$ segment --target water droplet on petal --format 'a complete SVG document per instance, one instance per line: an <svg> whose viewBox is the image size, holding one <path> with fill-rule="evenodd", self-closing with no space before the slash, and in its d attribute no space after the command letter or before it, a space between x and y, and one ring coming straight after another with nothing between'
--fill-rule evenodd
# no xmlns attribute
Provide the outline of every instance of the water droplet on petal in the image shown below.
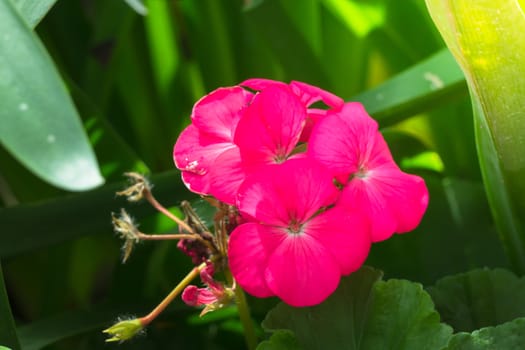
<svg viewBox="0 0 525 350"><path fill-rule="evenodd" d="M205 168L199 167L199 162L196 160L190 162L181 170L194 173L198 175L204 175L207 171Z"/></svg>

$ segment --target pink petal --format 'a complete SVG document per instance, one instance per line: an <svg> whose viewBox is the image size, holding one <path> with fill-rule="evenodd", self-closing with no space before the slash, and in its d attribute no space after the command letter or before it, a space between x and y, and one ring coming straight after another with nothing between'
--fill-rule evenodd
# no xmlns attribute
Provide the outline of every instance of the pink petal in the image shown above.
<svg viewBox="0 0 525 350"><path fill-rule="evenodd" d="M239 149L235 146L221 153L215 160L210 170L210 184L209 193L219 200L223 202L231 205L235 204L238 191L240 186L244 180L245 175L241 161Z"/></svg>
<svg viewBox="0 0 525 350"><path fill-rule="evenodd" d="M267 297L275 295L269 288L264 277L264 272L268 263L269 256L275 249L284 236L283 232L276 228L265 226L255 223L245 223L234 229L230 236L228 246L228 260L230 269L235 279L244 290L250 294L257 297Z"/></svg>
<svg viewBox="0 0 525 350"><path fill-rule="evenodd" d="M304 223L321 208L334 203L338 195L337 188L333 185L331 175L321 166L309 158L302 158L298 159L291 159L280 165L269 165L259 168L257 172L248 176L239 189L238 204L239 209L242 213L267 224L285 227L289 226L291 222Z"/></svg>
<svg viewBox="0 0 525 350"><path fill-rule="evenodd" d="M299 142L308 142L312 131L315 125L319 120L325 116L326 116L328 111L319 109L315 109L311 108L307 110L307 117L306 122L301 135L300 138Z"/></svg>
<svg viewBox="0 0 525 350"><path fill-rule="evenodd" d="M198 288L193 285L188 285L184 290L181 297L184 303L190 306L198 306L212 304L218 300L217 296L211 291L207 289L203 288Z"/></svg>
<svg viewBox="0 0 525 350"><path fill-rule="evenodd" d="M210 182L209 173L210 168L217 157L230 148L234 147L233 143L221 142L214 137L202 133L193 125L189 125L180 135L174 146L173 156L176 167L182 171L182 177L184 182L191 191L202 194L207 194L209 189Z"/></svg>
<svg viewBox="0 0 525 350"><path fill-rule="evenodd" d="M400 233L408 232L416 228L419 224L425 212L428 205L429 196L425 181L420 177L415 175L402 172L397 166L393 167L384 166L380 168L375 169L371 175L376 181L381 183L381 188L382 192L397 220L397 226L395 232Z"/></svg>
<svg viewBox="0 0 525 350"><path fill-rule="evenodd" d="M282 163L296 146L306 119L306 109L301 103L296 96L291 93L288 88L277 85L271 85L256 95L252 103L246 110L245 114L237 126L234 141L240 148L243 162L250 166L257 164Z"/></svg>
<svg viewBox="0 0 525 350"><path fill-rule="evenodd" d="M425 183L420 177L404 173L393 163L371 170L362 177L356 177L351 180L344 189L340 199L340 204L350 208L358 208L366 212L370 219L372 227L372 241L376 242L384 240L392 236L396 232L400 233L413 230L420 222L428 204L428 193Z"/></svg>
<svg viewBox="0 0 525 350"><path fill-rule="evenodd" d="M340 279L341 272L338 263L327 249L314 238L305 234L287 235L270 257L265 274L267 284L272 291L285 302L291 306L300 307L316 305L322 302L336 289Z"/></svg>
<svg viewBox="0 0 525 350"><path fill-rule="evenodd" d="M214 269L213 263L209 263L205 268L201 270L200 275L201 281L205 284L206 284L209 289L213 294L217 296L222 294L224 291L224 286L219 282L213 279Z"/></svg>
<svg viewBox="0 0 525 350"><path fill-rule="evenodd" d="M327 167L340 182L346 183L350 175L355 173L363 166L369 169L392 161L392 156L382 136L378 131L377 123L368 115L360 103L346 103L340 112L330 114L318 121L311 134L308 151L311 156Z"/></svg>
<svg viewBox="0 0 525 350"><path fill-rule="evenodd" d="M368 256L371 244L370 227L367 216L358 210L350 211L337 206L311 219L305 226L304 233L314 238L327 248L338 263L342 274L346 275L360 268Z"/></svg>
<svg viewBox="0 0 525 350"><path fill-rule="evenodd" d="M282 82L268 79L256 78L252 78L254 79L250 79L246 80L239 84L239 85L247 87L253 90L260 91L267 88L267 87L277 85L282 86L286 86L286 84Z"/></svg>
<svg viewBox="0 0 525 350"><path fill-rule="evenodd" d="M253 94L238 86L233 87L220 88L201 98L194 106L191 118L193 124L202 132L224 141L232 141L234 132L237 124L243 113L245 108L253 98Z"/></svg>
<svg viewBox="0 0 525 350"><path fill-rule="evenodd" d="M290 84L292 91L298 95L303 103L307 106L309 106L315 102L322 101L328 106L335 109L339 109L344 105L344 100L339 97L320 88L309 84L297 81L292 81Z"/></svg>

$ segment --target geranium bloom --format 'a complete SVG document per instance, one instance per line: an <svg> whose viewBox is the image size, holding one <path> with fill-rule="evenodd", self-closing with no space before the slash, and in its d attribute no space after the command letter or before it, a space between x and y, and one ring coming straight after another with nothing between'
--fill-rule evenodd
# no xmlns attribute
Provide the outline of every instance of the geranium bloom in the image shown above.
<svg viewBox="0 0 525 350"><path fill-rule="evenodd" d="M331 113L318 122L312 133L308 149L308 154L327 167L335 178L343 187L341 196L337 204L352 210L358 208L368 214L372 227L372 240L376 242L388 239L394 232L401 233L413 230L419 223L428 205L428 191L422 178L402 172L395 163L384 139L378 129L378 125L366 112L360 103L347 103L340 112Z"/></svg>
<svg viewBox="0 0 525 350"><path fill-rule="evenodd" d="M183 301L190 306L205 306L200 315L202 316L211 311L221 308L232 301L233 297L233 291L229 288L225 288L223 284L213 279L214 269L212 264L208 264L200 273L201 281L208 287L204 288L199 288L193 285L190 285L185 288L181 296Z"/></svg>
<svg viewBox="0 0 525 350"><path fill-rule="evenodd" d="M242 179L242 174L235 176L230 172L228 182L217 183L213 178L221 178L215 175L225 168L238 169L237 174L241 171L239 154L237 146L233 142L233 137L238 123L245 109L253 98L253 94L237 86L228 88L219 88L197 102L193 109L191 117L192 124L181 133L174 147L173 155L176 166L182 171L182 178L187 187L193 192L201 194L212 194L220 200L233 204L234 199L228 186L238 185Z"/></svg>
<svg viewBox="0 0 525 350"><path fill-rule="evenodd" d="M339 190L333 185L331 175L320 166L308 158L289 160L279 165L270 165L260 168L258 172L248 176L239 190L238 208L243 215L252 221L240 225L232 233L229 240L228 254L230 269L237 282L249 293L258 297L277 296L292 306L308 306L320 303L336 289L341 275L346 275L358 269L365 260L371 244L369 235L367 218L357 210L349 213L338 208L328 208L337 198Z"/></svg>
<svg viewBox="0 0 525 350"><path fill-rule="evenodd" d="M271 85L258 93L240 121L237 127L234 139L239 148L243 165L251 170L261 165L282 163L289 157L296 146L306 121L307 114L306 109L297 96L291 92L287 86Z"/></svg>
<svg viewBox="0 0 525 350"><path fill-rule="evenodd" d="M255 95L238 86L229 88L219 88L197 102L191 116L192 124L183 131L175 145L173 154L176 166L181 170L184 183L193 192L206 195L211 195L224 202L233 205L238 188L248 172L263 164L279 163L288 159L301 139L308 137L314 120L327 112L326 111L306 108L316 102L322 100L329 106L339 108L344 104L340 98L316 87L300 82L293 82L288 85L281 82L261 79L252 79L243 83L244 86L260 91Z"/></svg>
<svg viewBox="0 0 525 350"><path fill-rule="evenodd" d="M298 97L301 102L307 109L307 118L299 140L302 142L308 141L312 128L319 119L326 114L326 110L315 108L308 108L312 105L317 102L321 101L332 110L340 110L344 104L344 101L339 97L317 87L298 81L291 81L289 85L285 84L281 82L267 79L250 79L241 83L240 85L248 87L254 90L263 90L271 86L279 86L289 88L292 93Z"/></svg>

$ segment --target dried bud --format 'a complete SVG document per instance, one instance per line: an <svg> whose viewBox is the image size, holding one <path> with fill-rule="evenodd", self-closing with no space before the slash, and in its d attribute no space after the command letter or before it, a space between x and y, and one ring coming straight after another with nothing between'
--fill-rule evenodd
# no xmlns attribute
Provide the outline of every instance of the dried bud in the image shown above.
<svg viewBox="0 0 525 350"><path fill-rule="evenodd" d="M145 192L151 192L152 187L145 177L139 173L129 172L124 174L131 182L131 186L122 191L115 193L119 196L126 196L129 202L133 202L140 201L143 197Z"/></svg>
<svg viewBox="0 0 525 350"><path fill-rule="evenodd" d="M139 232L137 228L132 219L124 209L121 209L121 213L119 217L112 213L112 220L114 231L119 234L120 238L124 239L124 243L122 248L123 254L123 263L125 263L129 257L133 249L135 243L139 242L140 240L138 233Z"/></svg>
<svg viewBox="0 0 525 350"><path fill-rule="evenodd" d="M191 258L194 265L198 265L210 259L211 253L209 247L199 240L193 239L182 239L178 242L177 246L181 251Z"/></svg>

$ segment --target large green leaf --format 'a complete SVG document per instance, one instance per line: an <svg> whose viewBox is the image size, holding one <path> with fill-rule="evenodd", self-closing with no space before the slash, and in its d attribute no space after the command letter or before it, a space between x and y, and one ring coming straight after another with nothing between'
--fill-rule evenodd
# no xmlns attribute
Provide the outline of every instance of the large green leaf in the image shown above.
<svg viewBox="0 0 525 350"><path fill-rule="evenodd" d="M17 254L75 238L104 231L111 232L110 213L115 212L126 205L123 199L115 200L115 193L126 186L121 183L114 183L89 192L62 197L42 202L8 208L0 209L0 257L13 256ZM180 174L174 171L153 176L151 180L155 187L153 191L158 200L165 205L177 204L191 195L189 191L183 191L184 186L180 180ZM137 215L149 214L155 212L147 203L133 208L133 213ZM35 221L26 218L33 218L38 221L38 229L35 229ZM174 193L182 194L175 197Z"/></svg>
<svg viewBox="0 0 525 350"><path fill-rule="evenodd" d="M51 8L57 0L42 0L38 1L28 0L12 0L13 4L17 7L21 15L26 21L30 27L34 28L46 14Z"/></svg>
<svg viewBox="0 0 525 350"><path fill-rule="evenodd" d="M448 345L444 350L505 350L522 349L525 342L525 318L519 318L511 322L508 322L499 326L485 328L475 331L470 334L464 333L455 334L451 339Z"/></svg>
<svg viewBox="0 0 525 350"><path fill-rule="evenodd" d="M459 63L466 77L470 90L474 108L478 151L486 188L496 222L510 258L516 270L521 273L525 272L525 238L523 213L525 209L525 161L521 151L525 146L524 130L525 123L525 39L522 34L525 29L525 17L519 2L514 0L426 0L431 15L451 51Z"/></svg>
<svg viewBox="0 0 525 350"><path fill-rule="evenodd" d="M464 77L447 48L410 68L375 88L353 97L352 100L362 102L369 113L380 122L382 126L386 126L418 113L429 110L443 104L444 101L456 98L466 92Z"/></svg>
<svg viewBox="0 0 525 350"><path fill-rule="evenodd" d="M365 267L347 277L343 278L337 290L325 301L317 306L302 308L294 308L282 303L270 312L263 323L265 329L271 331L287 329L292 331L303 349L419 349L439 349L447 343L452 332L451 328L439 322L439 315L434 309L429 295L422 289L421 285L403 280L380 281L382 272ZM278 340L274 338L270 341L275 344ZM289 341L288 335L284 340Z"/></svg>
<svg viewBox="0 0 525 350"><path fill-rule="evenodd" d="M76 111L48 55L34 34L19 15L9 0L1 0L0 5L0 75L0 99L3 105L0 111L0 139L2 144L16 158L37 175L55 186L69 190L86 190L99 185L104 181L99 171L97 162Z"/></svg>
<svg viewBox="0 0 525 350"><path fill-rule="evenodd" d="M501 269L490 270L486 269L480 269L461 274L443 278L433 287L427 288L444 322L450 325L457 331L465 331L470 332L483 327L495 326L519 317L525 317L525 278L519 278L509 271Z"/></svg>
<svg viewBox="0 0 525 350"><path fill-rule="evenodd" d="M20 349L20 345L18 339L15 326L11 312L11 310L7 294L4 283L4 279L1 264L0 265L0 349L2 344L10 347L16 350Z"/></svg>

